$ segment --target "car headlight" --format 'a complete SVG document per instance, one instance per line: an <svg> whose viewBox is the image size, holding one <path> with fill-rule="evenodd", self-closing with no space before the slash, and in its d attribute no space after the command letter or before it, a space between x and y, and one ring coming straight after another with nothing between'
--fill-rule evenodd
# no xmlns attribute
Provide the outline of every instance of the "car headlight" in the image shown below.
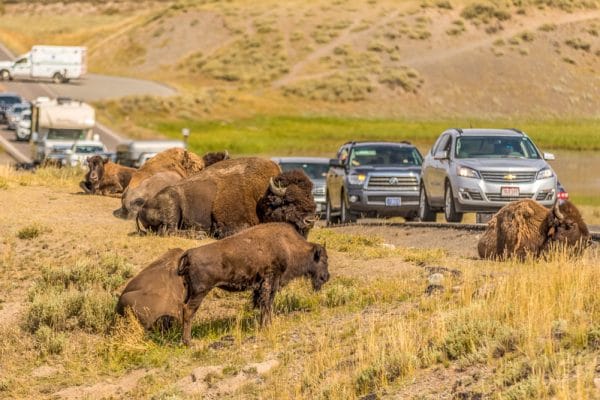
<svg viewBox="0 0 600 400"><path fill-rule="evenodd" d="M550 168L546 167L538 172L537 175L536 179L538 180L550 178L554 176L554 174L552 170Z"/></svg>
<svg viewBox="0 0 600 400"><path fill-rule="evenodd" d="M458 166L457 168L457 172L458 176L470 178L473 178L480 179L480 175L479 175L478 171L475 170L471 168L463 166Z"/></svg>
<svg viewBox="0 0 600 400"><path fill-rule="evenodd" d="M362 185L366 179L366 175L364 174L352 174L348 176L348 180L351 185Z"/></svg>

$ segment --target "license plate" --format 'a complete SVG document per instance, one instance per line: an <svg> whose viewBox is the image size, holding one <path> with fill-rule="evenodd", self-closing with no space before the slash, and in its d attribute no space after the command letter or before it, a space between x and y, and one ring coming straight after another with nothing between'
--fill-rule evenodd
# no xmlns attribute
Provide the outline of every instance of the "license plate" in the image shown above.
<svg viewBox="0 0 600 400"><path fill-rule="evenodd" d="M385 202L386 206L401 206L401 198L399 197L386 197L386 198Z"/></svg>
<svg viewBox="0 0 600 400"><path fill-rule="evenodd" d="M520 193L519 187L501 187L501 196L504 197L518 197Z"/></svg>

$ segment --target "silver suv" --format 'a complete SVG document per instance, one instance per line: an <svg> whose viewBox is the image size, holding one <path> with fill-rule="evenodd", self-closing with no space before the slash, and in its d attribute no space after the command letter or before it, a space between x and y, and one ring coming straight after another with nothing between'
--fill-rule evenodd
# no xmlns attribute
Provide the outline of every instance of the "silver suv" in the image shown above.
<svg viewBox="0 0 600 400"><path fill-rule="evenodd" d="M422 176L419 199L419 218L423 221L435 221L436 212L443 211L447 222L461 222L464 212L494 213L509 202L522 199L533 199L550 208L555 202L557 193L557 179L555 173L545 160L553 160L555 155L548 153L541 154L528 136L519 130L513 129L451 129L442 133L430 151L425 157L422 168Z"/></svg>

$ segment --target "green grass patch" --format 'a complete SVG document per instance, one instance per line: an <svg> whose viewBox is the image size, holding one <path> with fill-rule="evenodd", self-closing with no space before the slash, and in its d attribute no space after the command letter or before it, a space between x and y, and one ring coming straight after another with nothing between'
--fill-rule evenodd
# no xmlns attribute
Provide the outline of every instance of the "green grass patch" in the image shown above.
<svg viewBox="0 0 600 400"><path fill-rule="evenodd" d="M341 144L351 140L388 140L393 141L408 140L418 145L422 151L427 151L440 134L449 127L517 127L525 131L541 149L600 150L600 120L567 120L525 121L460 119L420 120L347 118L339 117L262 116L252 118L229 121L169 121L143 122L140 118L140 124L172 138L181 138L181 128L187 127L191 130L190 145L192 150L199 153L227 149L233 154L298 155L320 155L333 157Z"/></svg>

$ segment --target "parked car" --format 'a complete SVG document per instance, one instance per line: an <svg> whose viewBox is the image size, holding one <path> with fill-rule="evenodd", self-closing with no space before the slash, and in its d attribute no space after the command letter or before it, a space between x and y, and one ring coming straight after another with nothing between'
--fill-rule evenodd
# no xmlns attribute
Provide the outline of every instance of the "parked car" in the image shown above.
<svg viewBox="0 0 600 400"><path fill-rule="evenodd" d="M311 180L313 184L312 194L317 207L317 213L324 216L326 205L325 191L326 185L326 179L329 168L329 158L307 157L279 157L271 159L280 165L282 171L287 171L297 169L303 170Z"/></svg>
<svg viewBox="0 0 600 400"><path fill-rule="evenodd" d="M171 148L185 148L186 146L184 142L180 140L139 140L137 141L131 141L118 144L116 150L117 163L127 166L137 168L141 167L147 160L158 153Z"/></svg>
<svg viewBox="0 0 600 400"><path fill-rule="evenodd" d="M330 160L330 167L326 181L326 218L329 223L352 221L361 216L375 216L380 217L401 216L409 220L416 218L418 207L418 195L421 171L422 156L416 147L408 142L373 142L348 142L341 146L335 159Z"/></svg>
<svg viewBox="0 0 600 400"><path fill-rule="evenodd" d="M31 135L32 114L30 109L22 112L21 117L19 121L15 130L16 141L26 141L30 139Z"/></svg>
<svg viewBox="0 0 600 400"><path fill-rule="evenodd" d="M555 155L548 153L542 154L526 134L516 129L450 129L442 133L424 159L419 201L419 218L423 221L435 221L437 212L444 212L446 222L461 222L464 212L494 213L511 201L523 199L535 199L548 208L554 205L557 194L557 180L556 175L546 160L553 160Z"/></svg>
<svg viewBox="0 0 600 400"><path fill-rule="evenodd" d="M6 117L6 112L12 105L19 104L23 102L22 98L16 94L3 92L5 93L0 93L0 123L6 124L7 120Z"/></svg>
<svg viewBox="0 0 600 400"><path fill-rule="evenodd" d="M5 113L7 122L7 126L9 130L16 130L18 124L22 117L22 114L26 111L30 112L31 108L30 103L19 103L11 106Z"/></svg>
<svg viewBox="0 0 600 400"><path fill-rule="evenodd" d="M77 141L65 152L66 156L63 160L63 166L68 166L75 167L87 165L87 158L94 155L106 156L107 150L105 146L102 142L93 140L92 141L86 140L84 141Z"/></svg>

